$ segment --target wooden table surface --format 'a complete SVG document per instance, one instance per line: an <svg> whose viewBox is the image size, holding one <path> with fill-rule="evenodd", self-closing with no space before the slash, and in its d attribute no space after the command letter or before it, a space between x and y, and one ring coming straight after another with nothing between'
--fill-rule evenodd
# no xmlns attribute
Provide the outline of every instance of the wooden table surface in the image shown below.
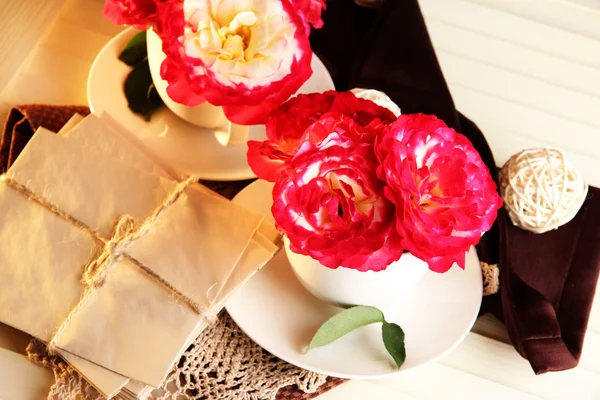
<svg viewBox="0 0 600 400"><path fill-rule="evenodd" d="M458 108L477 123L488 139L498 163L502 164L513 154L525 148L551 145L562 148L591 185L600 186L600 7L596 0L420 0L433 43ZM440 362L389 380L351 381L321 396L319 400L376 399L571 399L578 400L600 398L600 292L595 299L580 366L570 371L535 376L526 360L522 359L508 342L506 331L500 322L489 316L481 318L463 343ZM86 104L86 79L93 59L107 41L122 29L105 20L101 14L103 0L0 0L0 51L0 117L2 121L10 105L26 103ZM22 343L15 342L13 350L18 350ZM0 377L0 388L8 382ZM0 343L9 348L11 343Z"/></svg>

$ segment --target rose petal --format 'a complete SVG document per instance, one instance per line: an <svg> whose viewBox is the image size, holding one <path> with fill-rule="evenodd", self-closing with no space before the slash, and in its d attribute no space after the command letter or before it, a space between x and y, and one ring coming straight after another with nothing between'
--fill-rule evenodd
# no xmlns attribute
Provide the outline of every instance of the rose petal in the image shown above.
<svg viewBox="0 0 600 400"><path fill-rule="evenodd" d="M119 25L129 25L141 30L147 29L155 24L157 6L155 0L106 0L103 9L103 15L112 22Z"/></svg>
<svg viewBox="0 0 600 400"><path fill-rule="evenodd" d="M339 135L335 137L331 136L331 142L340 145L342 141L353 142L357 140L363 141L372 145L375 137L381 133L387 125L396 119L393 113L369 100L356 98L351 92L343 92L327 91L323 93L301 94L291 99L276 109L272 111L266 123L266 131L268 139L260 153L247 154L253 158L249 163L256 175L260 178L269 180L274 179L282 165L278 163L271 163L273 153L277 151L286 157L278 156L279 159L291 159L306 143L317 146L336 129L336 124L343 124L349 119L362 128L360 130L354 129L344 131L345 139ZM267 171L263 168L271 165L275 170ZM257 160L261 155L264 159L261 164ZM254 169L253 164L259 168Z"/></svg>
<svg viewBox="0 0 600 400"><path fill-rule="evenodd" d="M375 175L377 163L372 144L361 140L368 132L353 119L337 113L327 113L307 128L304 137L319 136L323 127L334 130L318 145L307 141L279 172L274 185L272 212L278 228L289 237L292 251L311 256L327 267L336 268L340 266L364 271L369 270L380 271L402 256L401 238L395 228L393 204L384 197L383 184Z"/></svg>
<svg viewBox="0 0 600 400"><path fill-rule="evenodd" d="M385 196L396 205L396 229L402 237L402 246L419 258L427 262L431 270L445 273L455 261L464 269L465 254L471 246L477 243L484 232L490 229L502 203L490 174L477 152L469 141L434 116L417 114L400 116L376 142L376 154L381 164L377 170L377 176L386 181Z"/></svg>
<svg viewBox="0 0 600 400"><path fill-rule="evenodd" d="M161 75L169 84L168 94L173 100L190 106L198 104L200 99L217 106L223 106L226 114L233 122L246 125L264 123L270 110L281 104L297 91L312 73L310 65L312 56L302 16L298 14L289 0L278 0L243 2L221 0L189 2L178 0L167 0L158 4L157 13L157 30L163 42L163 50L167 56L167 66L163 66ZM214 9L218 11L216 17L206 10ZM221 27L219 21L231 21ZM247 35L247 40L242 40L241 34ZM271 49L276 44L278 51Z"/></svg>

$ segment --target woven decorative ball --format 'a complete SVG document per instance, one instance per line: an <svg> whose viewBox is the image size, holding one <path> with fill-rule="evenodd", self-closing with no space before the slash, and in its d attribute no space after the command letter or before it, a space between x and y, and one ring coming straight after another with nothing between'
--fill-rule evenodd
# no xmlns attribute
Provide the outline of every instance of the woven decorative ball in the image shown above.
<svg viewBox="0 0 600 400"><path fill-rule="evenodd" d="M569 222L577 213L581 207L587 195L588 187L579 171L566 161L564 154L559 149L549 148L538 148L525 150L511 157L503 167L500 173L500 187L505 206L513 223L523 229L536 233L542 233L555 229Z"/></svg>
<svg viewBox="0 0 600 400"><path fill-rule="evenodd" d="M386 108L392 112L397 117L402 113L398 105L391 100L385 93L374 89L355 88L350 91L355 94L356 97L365 99L370 100L382 107Z"/></svg>

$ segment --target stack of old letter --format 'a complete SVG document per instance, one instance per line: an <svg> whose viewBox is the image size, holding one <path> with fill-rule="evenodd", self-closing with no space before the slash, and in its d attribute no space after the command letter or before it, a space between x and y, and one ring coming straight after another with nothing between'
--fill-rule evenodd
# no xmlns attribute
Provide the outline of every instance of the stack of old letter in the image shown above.
<svg viewBox="0 0 600 400"><path fill-rule="evenodd" d="M229 296L271 258L277 249L278 233L261 215L230 202L198 184L193 177L179 176L149 156L135 139L107 115L91 115L57 135L42 129L37 132L8 172L0 180L0 321L46 342L51 350L62 357L106 397L143 398L155 387L159 386L183 351L214 318Z"/></svg>

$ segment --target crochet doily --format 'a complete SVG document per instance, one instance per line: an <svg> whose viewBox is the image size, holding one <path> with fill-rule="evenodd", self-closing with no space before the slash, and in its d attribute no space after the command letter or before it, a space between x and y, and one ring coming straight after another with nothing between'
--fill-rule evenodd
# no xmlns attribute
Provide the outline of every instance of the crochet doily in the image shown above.
<svg viewBox="0 0 600 400"><path fill-rule="evenodd" d="M326 376L307 371L291 365L268 353L243 333L226 312L221 312L217 323L203 332L186 351L170 373L160 389L155 390L148 399L157 400L275 400L278 390L291 385L296 385L299 390L305 393L313 393L326 383ZM76 372L58 358L48 355L44 344L34 339L28 348L28 355L31 360L46 367L53 369L56 379L47 400L100 400L104 398Z"/></svg>
<svg viewBox="0 0 600 400"><path fill-rule="evenodd" d="M498 293L500 284L499 277L499 269L497 264L489 264L480 260L480 265L482 270L483 284L483 296L492 295Z"/></svg>
<svg viewBox="0 0 600 400"><path fill-rule="evenodd" d="M202 333L185 353L180 362L167 378L161 389L164 393L154 392L152 398L158 400L177 400L182 398L196 400L274 400L279 389L293 384L306 393L313 393L326 382L326 376L307 371L291 365L268 353L243 333L226 313L221 313L216 324Z"/></svg>
<svg viewBox="0 0 600 400"><path fill-rule="evenodd" d="M32 339L27 349L27 353L30 360L35 363L42 366L53 370L55 382L50 389L48 396L48 400L104 400L104 398L79 374L58 357L49 355L46 344L36 339Z"/></svg>

